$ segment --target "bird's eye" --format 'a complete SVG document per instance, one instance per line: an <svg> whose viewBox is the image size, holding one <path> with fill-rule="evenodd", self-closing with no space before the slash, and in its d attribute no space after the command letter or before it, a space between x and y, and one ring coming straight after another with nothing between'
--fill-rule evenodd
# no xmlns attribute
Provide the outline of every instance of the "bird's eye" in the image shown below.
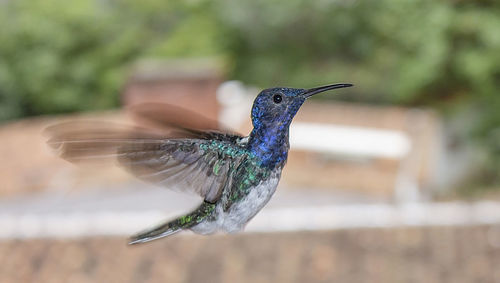
<svg viewBox="0 0 500 283"><path fill-rule="evenodd" d="M274 103L278 104L282 102L282 96L279 94L275 94L273 97L273 99Z"/></svg>

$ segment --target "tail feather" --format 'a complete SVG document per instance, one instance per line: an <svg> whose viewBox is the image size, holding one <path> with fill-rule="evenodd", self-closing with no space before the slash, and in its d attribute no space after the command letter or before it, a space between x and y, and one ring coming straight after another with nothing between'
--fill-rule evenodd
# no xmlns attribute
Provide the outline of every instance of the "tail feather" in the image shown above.
<svg viewBox="0 0 500 283"><path fill-rule="evenodd" d="M129 243L130 245L144 243L151 241L171 235L181 231L181 230L185 228L177 226L178 219L171 221L166 223L131 237Z"/></svg>
<svg viewBox="0 0 500 283"><path fill-rule="evenodd" d="M144 243L165 237L169 236L178 232L184 229L188 229L198 224L207 218L212 213L215 208L215 204L204 202L197 209L192 212L188 214L167 222L158 226L141 233L130 238L129 245Z"/></svg>

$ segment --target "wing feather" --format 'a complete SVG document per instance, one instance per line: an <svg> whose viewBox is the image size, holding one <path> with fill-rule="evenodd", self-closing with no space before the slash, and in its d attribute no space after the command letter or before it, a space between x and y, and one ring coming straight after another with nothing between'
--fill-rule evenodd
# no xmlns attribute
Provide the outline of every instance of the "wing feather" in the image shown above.
<svg viewBox="0 0 500 283"><path fill-rule="evenodd" d="M196 193L203 197L209 202L213 202L220 198L222 191L226 185L230 174L230 169L235 167L243 159L244 151L233 141L242 137L231 134L214 132L198 132L194 130L187 131L185 137L181 135L182 131L176 131L174 136L149 132L145 129L133 128L107 124L103 125L100 121L99 124L94 123L57 125L46 130L50 137L48 142L58 153L61 157L73 162L86 161L90 159L117 159L120 165L140 179L173 189ZM240 152L240 154L228 154L227 148L233 147L232 152Z"/></svg>

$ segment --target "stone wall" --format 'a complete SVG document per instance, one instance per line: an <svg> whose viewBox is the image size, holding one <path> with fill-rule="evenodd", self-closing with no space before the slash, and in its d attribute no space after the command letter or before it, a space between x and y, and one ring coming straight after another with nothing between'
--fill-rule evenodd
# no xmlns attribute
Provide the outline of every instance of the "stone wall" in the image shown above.
<svg viewBox="0 0 500 283"><path fill-rule="evenodd" d="M467 227L434 227L379 229L366 229L314 232L272 233L247 233L235 235L221 235L205 237L184 234L138 246L127 246L125 237L108 238L4 240L0 241L0 282L121 282L247 282L251 283L268 282L418 282L500 282L500 228L496 226L471 226Z"/></svg>

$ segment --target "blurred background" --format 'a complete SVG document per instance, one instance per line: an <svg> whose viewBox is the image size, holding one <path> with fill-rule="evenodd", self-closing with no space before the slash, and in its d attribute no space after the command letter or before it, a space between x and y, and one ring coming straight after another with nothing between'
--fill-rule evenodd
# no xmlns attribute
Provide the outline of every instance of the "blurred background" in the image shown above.
<svg viewBox="0 0 500 283"><path fill-rule="evenodd" d="M366 0L278 1L224 0L142 1L120 0L0 0L0 251L0 282L500 282L500 136L500 4L496 1ZM307 88L338 82L353 83L356 87L316 96L302 107L291 128L291 150L278 191L267 207L250 222L245 233L205 237L184 233L145 245L127 247L127 236L195 207L200 198L176 193L135 180L116 166L75 166L60 159L48 149L43 131L48 126L63 121L87 119L134 123L126 109L146 103L167 104L182 107L246 135L252 127L249 118L252 101L261 89L276 86Z"/></svg>

